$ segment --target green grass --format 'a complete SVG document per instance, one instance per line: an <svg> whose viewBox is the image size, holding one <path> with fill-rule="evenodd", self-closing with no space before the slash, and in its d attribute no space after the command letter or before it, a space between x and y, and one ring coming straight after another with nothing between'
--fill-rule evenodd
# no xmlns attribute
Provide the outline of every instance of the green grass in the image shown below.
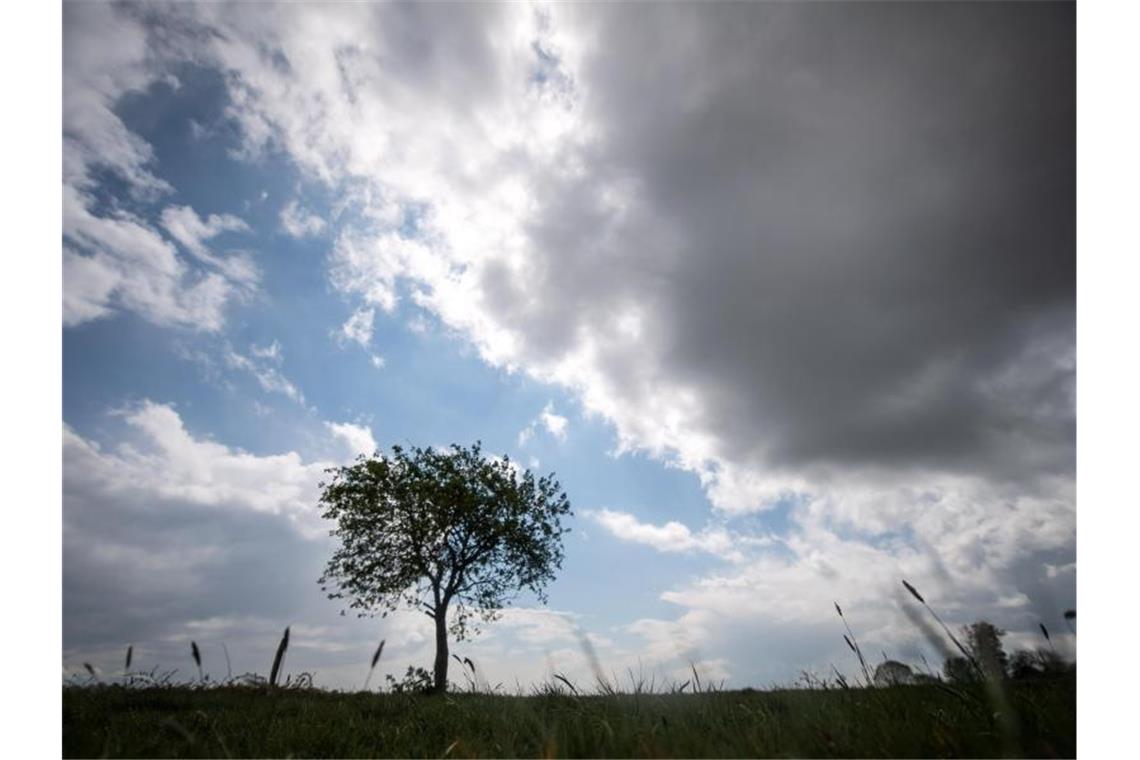
<svg viewBox="0 0 1140 760"><path fill-rule="evenodd" d="M367 694L285 689L272 692L253 687L127 689L113 686L63 688L63 752L65 757L749 757L1075 757L1076 747L1076 677L1066 676L1006 684L1017 731L1011 733L980 686L949 689L939 685L900 686L882 689L841 689L584 696L551 693L537 696Z"/></svg>

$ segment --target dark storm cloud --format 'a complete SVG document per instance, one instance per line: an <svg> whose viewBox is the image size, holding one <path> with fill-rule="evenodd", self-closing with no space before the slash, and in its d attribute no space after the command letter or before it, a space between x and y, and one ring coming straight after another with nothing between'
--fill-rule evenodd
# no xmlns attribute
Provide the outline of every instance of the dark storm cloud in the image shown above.
<svg viewBox="0 0 1140 760"><path fill-rule="evenodd" d="M197 57L225 68L254 143L269 131L321 180L370 181L406 208L456 204L468 216L426 217L422 241L440 266L433 270L377 249L338 268L337 287L355 295L392 291L391 279L409 277L428 294L421 302L482 346L497 329L512 334L512 362L547 380L566 362L591 365L565 382L595 400L630 445L756 472L774 468L792 476L831 467L942 470L1019 483L1072 471L1075 241L1075 13L1072 4L744 3L558 6L538 11L533 29L504 10L442 16L429 9L343 7L320 14L323 47L298 41L296 29L314 19L311 8L283 6L272 13L250 14L240 7L206 6L192 13L227 43ZM506 212L501 237L472 243L459 219L485 215L476 201L517 179L534 205ZM513 106L536 95L581 119L564 140L551 142ZM665 389L682 389L695 399L677 429L661 435L657 420L674 399ZM470 303L455 307L444 282L431 271L462 271ZM637 346L614 337L626 314L643 318ZM686 452L681 427L711 444ZM414 143L416 160L376 145ZM393 117L348 130L345 117ZM525 267L504 251L524 239ZM564 50L549 30L564 29L575 41ZM260 60L235 52L245 45L263 50ZM530 71L525 98L514 80Z"/></svg>
<svg viewBox="0 0 1140 760"><path fill-rule="evenodd" d="M893 467L913 464L1018 477L1041 466L1066 473L1072 468L1075 241L1075 84L1073 8L1067 4L856 4L752 5L609 7L596 26L602 37L584 75L606 136L594 162L608 174L633 178L649 210L634 228L617 229L612 250L636 251L647 228L664 227L680 255L655 250L660 275L626 285L653 304L668 375L702 389L708 427L719 434L727 452L780 465L859 463ZM596 227L587 213L575 222L556 217L537 232L562 262L589 246L560 232Z"/></svg>

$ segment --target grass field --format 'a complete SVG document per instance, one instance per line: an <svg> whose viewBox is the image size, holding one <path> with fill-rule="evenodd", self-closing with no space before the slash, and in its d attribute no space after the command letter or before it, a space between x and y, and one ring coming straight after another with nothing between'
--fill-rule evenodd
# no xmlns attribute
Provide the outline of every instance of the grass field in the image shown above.
<svg viewBox="0 0 1140 760"><path fill-rule="evenodd" d="M933 684L870 689L835 689L583 696L562 693L516 696L458 693L441 696L383 693L339 693L310 689L281 689L271 692L261 687L127 689L115 686L63 688L63 753L65 757L898 757L1075 757L1076 748L1076 682L1071 675L1006 683L1008 711L996 714L991 697L982 686L949 687Z"/></svg>

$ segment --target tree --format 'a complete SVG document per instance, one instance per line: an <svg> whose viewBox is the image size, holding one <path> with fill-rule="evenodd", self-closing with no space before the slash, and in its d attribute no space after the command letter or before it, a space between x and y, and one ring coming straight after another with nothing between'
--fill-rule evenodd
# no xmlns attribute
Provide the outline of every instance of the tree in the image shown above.
<svg viewBox="0 0 1140 760"><path fill-rule="evenodd" d="M990 679L1003 679L1007 671L1008 663L1008 658L1001 644L1001 638L1007 632L985 621L979 621L964 627L963 631L966 641L966 645L984 676Z"/></svg>
<svg viewBox="0 0 1140 760"><path fill-rule="evenodd" d="M319 581L331 599L342 599L362 616L380 611L383 616L405 605L423 611L435 624L436 646L432 688L439 693L447 689L449 630L460 642L476 631L477 621L492 621L520 590L529 590L545 603L545 585L552 580L563 559L561 517L571 514L569 501L552 475L539 478L516 467L508 458L488 459L478 443L471 447L452 446L450 450L393 447L391 456L360 457L353 465L330 469L332 481L320 484L323 516L337 525L329 534L340 540Z"/></svg>

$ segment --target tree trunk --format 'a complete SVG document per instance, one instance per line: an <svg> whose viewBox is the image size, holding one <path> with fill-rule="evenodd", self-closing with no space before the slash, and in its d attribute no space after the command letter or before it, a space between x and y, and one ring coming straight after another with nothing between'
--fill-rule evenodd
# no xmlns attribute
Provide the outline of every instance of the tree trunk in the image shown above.
<svg viewBox="0 0 1140 760"><path fill-rule="evenodd" d="M434 667L434 677L433 692L438 693L445 693L447 686L447 676L449 661L449 653L447 635L446 606L439 609L435 618L436 632L436 653Z"/></svg>

